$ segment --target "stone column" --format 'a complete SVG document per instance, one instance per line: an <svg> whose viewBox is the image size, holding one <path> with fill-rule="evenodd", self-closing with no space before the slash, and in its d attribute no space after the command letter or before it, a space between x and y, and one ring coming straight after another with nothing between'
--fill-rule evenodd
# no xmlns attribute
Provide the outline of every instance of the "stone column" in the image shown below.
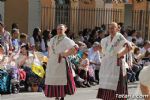
<svg viewBox="0 0 150 100"><path fill-rule="evenodd" d="M40 27L38 28L42 27L40 26L41 24L41 4L40 0L28 0L29 4L28 14L29 12L28 19L28 32L31 36L32 35L34 28Z"/></svg>

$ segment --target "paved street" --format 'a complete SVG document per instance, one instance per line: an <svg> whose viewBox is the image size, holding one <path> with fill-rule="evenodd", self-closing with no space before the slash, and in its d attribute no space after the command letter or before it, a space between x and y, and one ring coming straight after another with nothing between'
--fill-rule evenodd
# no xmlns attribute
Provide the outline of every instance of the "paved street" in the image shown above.
<svg viewBox="0 0 150 100"><path fill-rule="evenodd" d="M98 86L93 86L95 87L87 88L79 88L77 89L77 93L73 96L67 96L65 100L97 100L96 97ZM1 96L0 100L53 100L55 99L50 99L45 97L43 93L33 93L29 92L31 93L21 93L17 94L5 95ZM137 81L136 83L129 84L129 94L134 95L139 95L141 94L139 89L139 85ZM143 100L141 99L134 99L137 100ZM129 100L134 100L133 98Z"/></svg>

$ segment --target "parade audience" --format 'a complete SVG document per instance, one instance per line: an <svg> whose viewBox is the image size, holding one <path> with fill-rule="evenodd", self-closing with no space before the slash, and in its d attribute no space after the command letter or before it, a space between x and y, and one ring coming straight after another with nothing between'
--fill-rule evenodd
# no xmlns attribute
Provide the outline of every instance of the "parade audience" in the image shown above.
<svg viewBox="0 0 150 100"><path fill-rule="evenodd" d="M79 71L80 69L79 74L79 76L83 79L85 80L84 85L88 86L89 87L90 87L89 80L88 76L89 78L89 70L88 72L90 63L88 57L88 52L86 51L84 51L82 56L82 60L80 62Z"/></svg>
<svg viewBox="0 0 150 100"><path fill-rule="evenodd" d="M137 46L142 46L143 42L143 37L142 39L141 34L142 33L138 32L137 33L136 39L137 38L136 40Z"/></svg>
<svg viewBox="0 0 150 100"><path fill-rule="evenodd" d="M4 51L6 54L7 56L9 54L9 50L12 50L12 41L11 38L12 40L11 35L7 30L6 32L5 27L3 23L1 21L0 24L0 44L4 47Z"/></svg>
<svg viewBox="0 0 150 100"><path fill-rule="evenodd" d="M50 30L44 30L42 36L41 48L42 52L47 52L48 48L48 41L50 41L51 36L50 32L51 34Z"/></svg>
<svg viewBox="0 0 150 100"><path fill-rule="evenodd" d="M20 36L19 29L13 29L12 32L12 45L15 52L18 52L20 47L19 34Z"/></svg>
<svg viewBox="0 0 150 100"><path fill-rule="evenodd" d="M96 82L98 85L99 81L99 74L101 59L100 58L100 54L99 50L100 46L99 42L94 42L93 47L89 48L88 56L90 63L89 71L91 80L94 82Z"/></svg>
<svg viewBox="0 0 150 100"><path fill-rule="evenodd" d="M38 51L41 51L41 46L40 48L42 40L40 33L41 35L41 31L40 28L36 28L33 30L33 34L31 38L30 39L30 44L32 48Z"/></svg>
<svg viewBox="0 0 150 100"><path fill-rule="evenodd" d="M31 81L30 75L34 77L31 78L35 78L39 81L41 81L36 78L42 79L36 76L29 74L27 74L32 72L32 65L34 58L34 53L35 51L40 52L44 55L48 56L48 43L52 37L56 36L56 30L54 29L53 28L52 32L48 29L44 30L42 34L41 33L41 29L39 28L35 28L31 37L28 36L28 34L22 33L19 30L18 24L14 23L12 25L11 35L8 31L5 30L5 26L1 21L0 24L0 65L4 65L2 63L4 60L4 56L9 55L13 54L16 55L13 60L16 60L16 64L18 69L22 69L27 75L25 80L27 81ZM69 57L70 61L74 67L71 68L75 71L75 75L74 79L77 86L78 87L90 87L94 85L99 83L100 79L99 78L99 74L101 63L101 54L100 43L103 38L107 36L108 36L107 30L105 25L100 26L102 27L95 27L92 31L92 29L87 28L82 31L82 29L79 33L79 40L75 41L75 37L73 32L68 31L67 36L68 36L74 40L79 47L77 54ZM150 43L148 40L146 41L142 38L140 32L136 32L136 30L125 30L122 24L120 22L119 26L121 27L117 30L122 33L124 36L126 38L135 45L136 48L131 52L126 55L124 59L126 60L126 68L127 72L128 82L134 82L139 80L139 75L140 71L144 68L142 67L150 64ZM28 87L28 82L25 82L26 86L25 85L26 89L30 90L31 84ZM3 54L4 51L4 55Z"/></svg>

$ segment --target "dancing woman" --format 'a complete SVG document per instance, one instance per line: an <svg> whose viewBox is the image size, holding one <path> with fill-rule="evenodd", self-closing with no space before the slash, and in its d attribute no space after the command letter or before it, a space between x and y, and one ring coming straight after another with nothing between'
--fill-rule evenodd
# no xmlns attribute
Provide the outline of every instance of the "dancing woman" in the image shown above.
<svg viewBox="0 0 150 100"><path fill-rule="evenodd" d="M113 22L110 24L109 31L109 36L103 39L102 38L101 44L103 57L102 55L101 65L100 74L99 76L100 80L100 86L98 91L97 98L100 98L104 100L118 100L118 99L118 96L124 94L122 95L126 95L128 93L127 88L127 84L125 64L123 62L123 56L129 52L132 49L128 42L121 33L118 32L118 27L117 23ZM119 99L120 100L126 100L126 98L121 98L123 99Z"/></svg>
<svg viewBox="0 0 150 100"><path fill-rule="evenodd" d="M65 35L66 27L65 25L61 24L57 26L57 35L52 38L48 44L49 59L48 62L46 71L45 88L45 92L44 92L46 97L55 97L56 99L57 100L64 100L64 98L67 94L69 95L73 95L75 93L76 89L76 88L70 66L67 60L67 57L76 53L76 45L74 41L70 39Z"/></svg>

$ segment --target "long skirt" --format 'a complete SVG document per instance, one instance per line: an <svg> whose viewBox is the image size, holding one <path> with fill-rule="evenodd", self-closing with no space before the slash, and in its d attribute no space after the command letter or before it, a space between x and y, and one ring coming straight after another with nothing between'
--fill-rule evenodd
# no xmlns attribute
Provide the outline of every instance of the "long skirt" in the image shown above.
<svg viewBox="0 0 150 100"><path fill-rule="evenodd" d="M117 90L116 91L112 90L105 89L99 88L97 96L97 98L100 98L104 100L126 100L128 99L124 96L127 96L128 92L127 81L127 76L123 76L123 70L122 65L121 61L122 63L121 59L118 59L118 61L120 68L120 74L118 83Z"/></svg>
<svg viewBox="0 0 150 100"><path fill-rule="evenodd" d="M76 89L76 87L72 73L71 68L67 68L67 85L45 85L45 91L44 92L46 97L51 97L49 98L54 97L65 97L67 95L73 95L75 93Z"/></svg>

